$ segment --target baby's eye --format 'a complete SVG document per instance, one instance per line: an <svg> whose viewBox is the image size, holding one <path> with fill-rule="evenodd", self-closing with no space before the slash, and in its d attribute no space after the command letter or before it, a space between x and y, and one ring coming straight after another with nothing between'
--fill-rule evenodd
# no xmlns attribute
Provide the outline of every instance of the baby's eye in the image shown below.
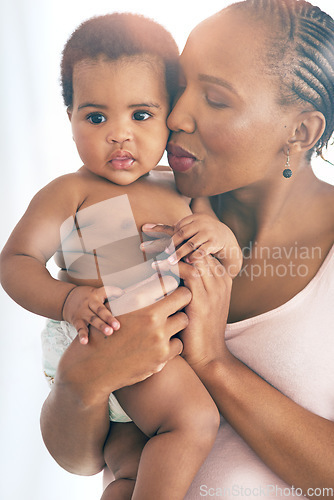
<svg viewBox="0 0 334 500"><path fill-rule="evenodd" d="M92 113L88 115L87 118L88 121L93 124L100 124L106 121L106 118L100 113Z"/></svg>
<svg viewBox="0 0 334 500"><path fill-rule="evenodd" d="M145 111L136 111L133 115L133 119L137 121L144 121L148 119L152 116L151 114Z"/></svg>

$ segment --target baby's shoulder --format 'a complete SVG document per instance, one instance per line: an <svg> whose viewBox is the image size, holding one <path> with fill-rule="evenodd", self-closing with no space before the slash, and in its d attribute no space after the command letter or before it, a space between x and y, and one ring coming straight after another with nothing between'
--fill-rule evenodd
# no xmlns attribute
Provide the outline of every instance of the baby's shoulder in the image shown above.
<svg viewBox="0 0 334 500"><path fill-rule="evenodd" d="M84 184L78 172L74 172L72 173L64 174L50 181L41 191L56 192L63 189L68 190L73 190L71 189L80 190L80 184Z"/></svg>
<svg viewBox="0 0 334 500"><path fill-rule="evenodd" d="M38 200L49 199L51 203L53 201L60 201L66 198L75 198L80 192L80 182L78 182L78 178L75 173L68 173L70 174L65 174L54 179L47 184L36 193L33 200Z"/></svg>
<svg viewBox="0 0 334 500"><path fill-rule="evenodd" d="M56 210L64 216L67 214L74 214L83 203L87 195L87 187L76 172L73 173L65 174L54 179L38 191L30 202L29 207L39 211Z"/></svg>

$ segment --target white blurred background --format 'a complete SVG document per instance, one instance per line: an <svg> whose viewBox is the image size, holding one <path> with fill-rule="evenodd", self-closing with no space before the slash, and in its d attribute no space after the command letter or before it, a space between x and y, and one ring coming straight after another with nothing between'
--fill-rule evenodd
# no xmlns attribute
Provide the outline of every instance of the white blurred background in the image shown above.
<svg viewBox="0 0 334 500"><path fill-rule="evenodd" d="M117 11L137 12L153 18L165 26L174 36L181 51L191 29L200 21L229 4L232 0L210 0L206 2L171 0L164 2L145 0L123 0L119 2L107 0L0 0L1 70L0 90L2 115L0 141L0 201L1 205L0 248L4 245L12 229L23 213L34 194L55 177L79 168L81 164L72 139L70 127L62 100L59 82L59 67L61 51L71 32L84 20L92 16ZM4 500L99 500L101 493L101 475L90 478L74 476L62 470L49 455L43 444L39 427L40 410L49 389L42 375L41 364L40 332L45 320L27 312L13 302L1 289L0 294L0 306L2 325L0 353L0 498ZM315 160L315 172L323 179L334 184L334 167L319 160ZM314 0L313 2L334 16L334 0ZM334 161L333 145L326 154L329 160Z"/></svg>

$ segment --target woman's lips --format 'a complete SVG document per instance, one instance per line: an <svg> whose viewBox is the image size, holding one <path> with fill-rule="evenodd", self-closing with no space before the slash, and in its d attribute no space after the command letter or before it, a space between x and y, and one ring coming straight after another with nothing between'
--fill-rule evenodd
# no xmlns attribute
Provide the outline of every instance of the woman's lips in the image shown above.
<svg viewBox="0 0 334 500"><path fill-rule="evenodd" d="M169 163L171 167L174 171L180 172L184 172L192 168L196 160L196 157L190 153L179 146L175 145L176 144L169 143L167 147L167 154Z"/></svg>
<svg viewBox="0 0 334 500"><path fill-rule="evenodd" d="M126 151L120 150L115 152L110 156L109 162L115 170L125 170L130 169L134 162L135 161L131 153L130 153Z"/></svg>

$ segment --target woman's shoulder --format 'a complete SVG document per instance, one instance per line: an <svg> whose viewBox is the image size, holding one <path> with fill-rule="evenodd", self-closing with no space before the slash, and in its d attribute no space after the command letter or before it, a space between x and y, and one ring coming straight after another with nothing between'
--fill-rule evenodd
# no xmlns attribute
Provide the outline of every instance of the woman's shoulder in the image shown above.
<svg viewBox="0 0 334 500"><path fill-rule="evenodd" d="M328 224L328 231L333 230L333 244L334 242L334 185L320 180L319 189L319 193L318 193L320 205L322 209L323 213L323 221Z"/></svg>

